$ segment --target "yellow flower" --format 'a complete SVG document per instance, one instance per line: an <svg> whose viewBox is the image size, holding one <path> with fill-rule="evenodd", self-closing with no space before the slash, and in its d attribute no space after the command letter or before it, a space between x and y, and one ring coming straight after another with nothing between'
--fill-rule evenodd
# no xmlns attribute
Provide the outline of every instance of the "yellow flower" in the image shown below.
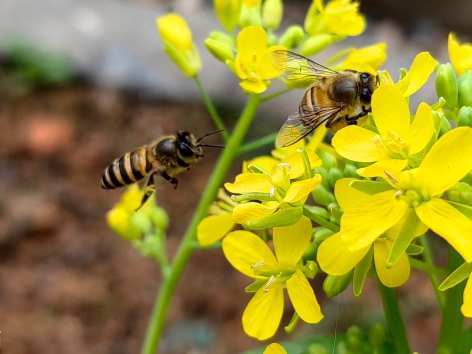
<svg viewBox="0 0 472 354"><path fill-rule="evenodd" d="M310 242L312 233L312 226L310 220L302 216L295 224L284 227L277 227L273 229L273 240L275 255L265 242L255 234L248 231L233 231L223 239L223 252L232 266L245 275L256 280L253 284L258 288L242 314L242 323L245 333L252 337L262 340L272 337L275 333L280 323L284 308L284 299L283 288L287 289L288 296L298 316L307 323L318 323L323 317L313 290L301 268L301 259Z"/></svg>
<svg viewBox="0 0 472 354"><path fill-rule="evenodd" d="M299 219L302 214L303 209L303 205L309 195L321 182L321 176L317 175L305 179L294 181L290 180L290 165L283 163L279 163L268 173L262 170L261 173L247 172L238 175L233 183L226 183L225 188L230 192L237 195L233 196L233 199L241 203L233 209L233 221L246 227L252 229L264 229L272 227L292 224Z"/></svg>
<svg viewBox="0 0 472 354"><path fill-rule="evenodd" d="M339 70L343 70L347 69L354 70L361 72L367 72L376 75L378 70L384 63L387 57L387 44L383 42L361 48L351 50L341 64L336 68Z"/></svg>
<svg viewBox="0 0 472 354"><path fill-rule="evenodd" d="M399 232L398 228L392 228L384 234L382 238L376 239L373 243L361 248L353 250L353 244L343 239L343 231L337 233L322 242L318 250L317 257L318 264L323 271L331 275L338 276L343 275L349 272L354 268L366 257L373 257L376 271L380 280L385 286L392 287L396 287L402 285L409 279L410 271L410 264L407 254L403 251L396 262L391 265L386 263L392 248L393 240ZM368 203L372 201L369 195L351 187L350 184L354 179L345 178L337 181L335 188L335 193L337 201L345 213L354 212L360 203ZM426 231L422 228L418 227L416 234L418 236ZM406 220L398 224L402 226ZM372 248L373 252L369 252Z"/></svg>
<svg viewBox="0 0 472 354"><path fill-rule="evenodd" d="M379 169L377 174L372 173L372 177L379 176L384 178L391 186L385 191L371 195L365 200L358 203L351 209L346 210L341 219L341 227L340 236L344 242L349 243L351 251L357 251L369 246L380 236L406 219L405 225L399 232L400 237L394 237L392 250L389 256L389 263L393 264L415 236L415 230L423 224L442 237L468 262L472 262L472 220L447 201L441 198L444 192L451 188L472 170L472 128L466 127L461 127L452 130L445 134L434 144L417 169L401 172L390 168Z"/></svg>
<svg viewBox="0 0 472 354"><path fill-rule="evenodd" d="M219 20L223 26L227 31L232 31L238 22L241 10L242 0L214 0L214 6L215 12Z"/></svg>
<svg viewBox="0 0 472 354"><path fill-rule="evenodd" d="M468 43L464 44L461 44L453 33L450 33L448 39L448 47L449 57L451 62L459 75L461 75L466 71L472 69L472 44Z"/></svg>
<svg viewBox="0 0 472 354"><path fill-rule="evenodd" d="M264 351L263 354L287 354L287 352L283 347L283 346L277 343L273 343L269 345L268 345Z"/></svg>
<svg viewBox="0 0 472 354"><path fill-rule="evenodd" d="M269 47L268 42L267 35L264 29L260 26L248 26L241 30L237 38L237 55L234 64L235 71L237 75L241 80L240 85L246 92L253 93L262 93L267 89L271 79L276 78L281 72L273 64L272 51L284 48L280 46L275 46Z"/></svg>
<svg viewBox="0 0 472 354"><path fill-rule="evenodd" d="M170 13L157 18L156 19L156 25L160 35L164 44L164 49L169 56L185 75L189 77L195 76L201 70L201 60L197 49L192 40L192 33L186 21L180 16L174 13Z"/></svg>
<svg viewBox="0 0 472 354"><path fill-rule="evenodd" d="M305 29L311 37L323 33L328 33L343 36L356 36L361 34L365 30L366 24L365 18L359 12L359 3L348 0L331 0L325 5L323 4L323 0L314 0L309 10L305 20Z"/></svg>
<svg viewBox="0 0 472 354"><path fill-rule="evenodd" d="M461 308L461 310L462 314L466 317L472 318L472 273L471 273L467 281L466 286L464 290L463 297L463 304Z"/></svg>
<svg viewBox="0 0 472 354"><path fill-rule="evenodd" d="M407 166L410 157L424 150L434 135L434 121L432 109L427 103L420 103L414 119L411 123L410 113L407 100L404 96L397 85L385 85L378 88L374 93L372 99L372 115L379 133L374 132L356 125L352 125L342 129L333 138L332 145L341 156L354 161L363 162L377 162L369 167L359 170L360 175L368 177L379 168L385 168L385 164L390 168L401 170Z"/></svg>

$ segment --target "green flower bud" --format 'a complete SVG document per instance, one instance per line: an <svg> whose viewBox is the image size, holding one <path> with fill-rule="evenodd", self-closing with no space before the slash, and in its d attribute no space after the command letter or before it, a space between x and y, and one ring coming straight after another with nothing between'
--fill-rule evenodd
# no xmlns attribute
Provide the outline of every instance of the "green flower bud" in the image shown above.
<svg viewBox="0 0 472 354"><path fill-rule="evenodd" d="M460 182L447 191L447 195L449 200L460 203L468 205L472 205L472 186L465 182Z"/></svg>
<svg viewBox="0 0 472 354"><path fill-rule="evenodd" d="M363 342L362 337L362 333L359 327L357 326L353 326L349 327L346 333L346 343L349 349L354 352L361 352L365 345Z"/></svg>
<svg viewBox="0 0 472 354"><path fill-rule="evenodd" d="M235 51L233 38L229 35L219 31L212 31L209 36L204 42L205 45L211 54L224 63L228 60L233 60Z"/></svg>
<svg viewBox="0 0 472 354"><path fill-rule="evenodd" d="M302 270L305 275L310 279L312 279L315 277L319 270L318 265L313 261L308 261L302 266Z"/></svg>
<svg viewBox="0 0 472 354"><path fill-rule="evenodd" d="M335 155L327 151L319 150L321 151L317 151L317 154L321 160L324 167L329 170L330 169L334 167L337 167L337 159Z"/></svg>
<svg viewBox="0 0 472 354"><path fill-rule="evenodd" d="M453 108L457 107L458 99L458 88L457 77L455 71L450 63L439 65L436 74L436 91L438 97L443 97L446 102L446 106L449 108Z"/></svg>
<svg viewBox="0 0 472 354"><path fill-rule="evenodd" d="M329 184L333 189L337 180L343 178L343 174L341 170L339 168L335 167L332 168L328 170L328 180Z"/></svg>
<svg viewBox="0 0 472 354"><path fill-rule="evenodd" d="M335 200L334 194L327 190L323 185L319 185L319 186L315 188L312 194L316 203L317 203L324 206L328 206L330 203L335 202L336 198Z"/></svg>
<svg viewBox="0 0 472 354"><path fill-rule="evenodd" d="M340 276L328 275L325 279L323 283L323 289L325 293L328 297L333 297L337 295L346 289L349 284L351 280L352 271L348 273Z"/></svg>
<svg viewBox="0 0 472 354"><path fill-rule="evenodd" d="M307 39L302 45L300 49L300 53L305 56L311 56L320 52L330 45L336 41L336 36L329 34L318 34Z"/></svg>
<svg viewBox="0 0 472 354"><path fill-rule="evenodd" d="M459 111L457 117L457 122L458 126L472 126L472 107L468 106L462 106Z"/></svg>
<svg viewBox="0 0 472 354"><path fill-rule="evenodd" d="M276 34L272 32L268 32L270 33L267 33L268 37L268 42L269 46L272 46L277 44L278 40L278 38Z"/></svg>
<svg viewBox="0 0 472 354"><path fill-rule="evenodd" d="M291 225L295 223L302 215L303 211L302 207L283 207L275 212L274 214L264 217L256 219L244 224L245 227L252 230L259 230L268 229L274 227Z"/></svg>
<svg viewBox="0 0 472 354"><path fill-rule="evenodd" d="M308 354L330 354L330 351L322 345L317 343L313 344L311 344L308 348Z"/></svg>
<svg viewBox="0 0 472 354"><path fill-rule="evenodd" d="M459 94L459 106L472 106L472 71L467 71L466 73L462 75L459 79L459 86L458 90Z"/></svg>
<svg viewBox="0 0 472 354"><path fill-rule="evenodd" d="M138 212L133 213L130 217L131 223L137 227L141 232L142 234L146 234L151 232L152 230L152 224L151 220L146 213L143 213L138 211Z"/></svg>
<svg viewBox="0 0 472 354"><path fill-rule="evenodd" d="M322 242L329 237L335 233L331 230L325 227L319 227L315 229L314 236L314 241L318 246Z"/></svg>
<svg viewBox="0 0 472 354"><path fill-rule="evenodd" d="M245 5L243 1L243 5L241 11L240 17L238 22L240 27L244 27L253 25L258 26L262 24L261 12L260 5L255 5L253 6Z"/></svg>
<svg viewBox="0 0 472 354"><path fill-rule="evenodd" d="M386 338L386 332L385 328L382 324L378 323L372 326L369 331L369 341L375 349L382 347L385 342Z"/></svg>
<svg viewBox="0 0 472 354"><path fill-rule="evenodd" d="M328 176L328 172L326 168L322 166L312 169L315 174L320 174L322 177L322 183L325 187L329 187Z"/></svg>
<svg viewBox="0 0 472 354"><path fill-rule="evenodd" d="M297 25L293 25L289 27L288 27L284 33L282 35L279 40L279 44L289 49L292 49L298 46L303 39L305 35L305 33L302 27Z"/></svg>
<svg viewBox="0 0 472 354"><path fill-rule="evenodd" d="M324 208L317 206L306 206L304 207L305 213L305 215L310 218L314 221L316 221L316 219L322 218L327 220L329 218L329 214L327 210Z"/></svg>
<svg viewBox="0 0 472 354"><path fill-rule="evenodd" d="M150 216L153 223L156 229L159 230L165 231L167 228L169 224L169 218L167 213L164 209L160 207L156 207L151 210L151 212Z"/></svg>
<svg viewBox="0 0 472 354"><path fill-rule="evenodd" d="M433 116L435 117L436 121L436 128L439 132L440 137L441 136L447 132L452 128L451 124L447 118L442 112L438 111L433 111Z"/></svg>
<svg viewBox="0 0 472 354"><path fill-rule="evenodd" d="M357 168L355 165L348 163L347 162L345 166L343 172L345 177L359 177L357 173Z"/></svg>
<svg viewBox="0 0 472 354"><path fill-rule="evenodd" d="M269 29L273 30L277 30L279 27L282 19L283 13L283 5L282 0L265 0L262 9L262 20L263 26Z"/></svg>

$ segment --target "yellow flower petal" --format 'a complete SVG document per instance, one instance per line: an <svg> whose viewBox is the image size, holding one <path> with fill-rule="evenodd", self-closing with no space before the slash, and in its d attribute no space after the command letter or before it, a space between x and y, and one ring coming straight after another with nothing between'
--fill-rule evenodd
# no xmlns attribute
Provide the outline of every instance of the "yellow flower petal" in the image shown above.
<svg viewBox="0 0 472 354"><path fill-rule="evenodd" d="M394 190L390 190L369 196L364 202L360 203L354 208L345 211L341 220L342 239L352 245L349 249L354 250L370 246L374 240L398 222L404 215L408 207L405 201L397 199Z"/></svg>
<svg viewBox="0 0 472 354"><path fill-rule="evenodd" d="M240 31L237 37L237 45L238 55L242 60L246 62L250 62L252 57L257 54L261 54L266 50L267 46L267 35L264 29L260 26L247 26Z"/></svg>
<svg viewBox="0 0 472 354"><path fill-rule="evenodd" d="M298 262L307 248L310 242L312 233L312 225L310 220L303 215L295 224L282 227L275 227L273 230L273 238L275 253L278 261L281 266L294 267Z"/></svg>
<svg viewBox="0 0 472 354"><path fill-rule="evenodd" d="M268 345L264 351L263 354L287 354L286 350L279 344L277 343L273 343L269 345Z"/></svg>
<svg viewBox="0 0 472 354"><path fill-rule="evenodd" d="M253 278L258 278L257 272L259 272L276 267L277 262L272 252L265 242L256 235L250 232L241 230L229 233L223 240L222 247L224 255L233 267L242 273Z"/></svg>
<svg viewBox="0 0 472 354"><path fill-rule="evenodd" d="M223 214L217 215L209 216L203 219L199 224L197 228L197 238L200 245L205 246L212 244L224 237L234 226L234 223L231 214Z"/></svg>
<svg viewBox="0 0 472 354"><path fill-rule="evenodd" d="M323 317L320 307L313 290L305 276L298 268L296 272L286 281L287 291L290 299L296 312L302 320L308 323L318 323Z"/></svg>
<svg viewBox="0 0 472 354"><path fill-rule="evenodd" d="M375 90L372 96L372 112L376 126L384 140L395 139L399 138L406 141L408 137L408 133L410 125L410 113L407 100L403 97L402 93L398 87L394 85L385 85L387 86L382 86Z"/></svg>
<svg viewBox="0 0 472 354"><path fill-rule="evenodd" d="M332 144L338 154L346 158L354 161L365 162L373 162L388 158L388 151L383 147L380 136L369 130L353 125L344 128L338 131L332 140Z"/></svg>
<svg viewBox="0 0 472 354"><path fill-rule="evenodd" d="M331 236L321 243L318 250L317 257L318 264L323 271L331 275L338 276L346 274L356 266L367 253L370 247L367 247L356 250L350 250L349 244L342 240L342 232L340 232Z"/></svg>
<svg viewBox="0 0 472 354"><path fill-rule="evenodd" d="M435 69L438 64L438 62L431 56L429 52L421 52L415 57L406 76L397 83L396 86L399 87L402 92L404 97L409 97L420 89L427 81L432 73Z"/></svg>
<svg viewBox="0 0 472 354"><path fill-rule="evenodd" d="M358 190L350 186L350 183L357 179L351 178L342 178L337 181L335 185L335 196L338 203L343 210L346 210L354 208L360 203L365 201L369 199L369 195Z"/></svg>
<svg viewBox="0 0 472 354"><path fill-rule="evenodd" d="M259 169L263 171L267 174L270 174L274 167L278 164L277 160L269 156L260 156L246 162L244 165L248 167L252 165ZM243 172L247 172L247 169Z"/></svg>
<svg viewBox="0 0 472 354"><path fill-rule="evenodd" d="M307 179L291 183L289 188L283 200L285 203L289 203L294 204L292 203L304 202L308 196L313 190L317 186L321 183L321 175L315 175L314 177Z"/></svg>
<svg viewBox="0 0 472 354"><path fill-rule="evenodd" d="M425 186L429 195L433 196L442 194L446 190L450 188L462 179L468 172L472 170L472 128L466 127L460 127L452 130L443 135L433 146L427 154L416 172L416 177L421 186Z"/></svg>
<svg viewBox="0 0 472 354"><path fill-rule="evenodd" d="M442 237L468 262L472 262L472 220L468 218L451 205L446 201L438 198L434 198L429 201L422 204L416 208L416 212L421 221L430 228L437 234Z"/></svg>
<svg viewBox="0 0 472 354"><path fill-rule="evenodd" d="M236 176L234 183L225 183L225 188L230 192L236 194L255 193L253 192L265 193L269 193L273 190L273 186L269 177L263 174L259 173L243 173Z"/></svg>
<svg viewBox="0 0 472 354"><path fill-rule="evenodd" d="M238 204L233 210L232 217L234 222L240 224L246 224L270 215L276 211L278 207L278 203L267 203L247 202L249 203Z"/></svg>
<svg viewBox="0 0 472 354"><path fill-rule="evenodd" d="M191 50L193 45L192 42L192 34L188 25L184 18L174 13L169 13L156 19L156 25L161 37L163 41L181 50Z"/></svg>
<svg viewBox="0 0 472 354"><path fill-rule="evenodd" d="M463 304L461 308L461 311L464 316L464 317L468 317L471 318L472 316L472 275L470 275L467 281L466 286L464 290L463 297Z"/></svg>
<svg viewBox="0 0 472 354"><path fill-rule="evenodd" d="M409 152L411 154L415 154L422 151L427 145L430 141L434 133L434 121L432 109L427 103L422 102L418 107L414 120L411 125L410 129L409 140L408 138Z"/></svg>
<svg viewBox="0 0 472 354"><path fill-rule="evenodd" d="M376 71L380 66L384 64L387 56L387 44L383 42L361 48L355 49L350 52L342 64L342 68L347 69L353 69L360 71L365 71L369 72L374 75L376 75ZM367 69L358 70L361 67L366 65Z"/></svg>
<svg viewBox="0 0 472 354"><path fill-rule="evenodd" d="M374 258L376 271L381 282L388 287L397 287L404 284L409 279L410 271L410 265L407 254L403 253L395 264L389 268L387 266L387 261L391 246L391 242L381 240L374 242Z"/></svg>
<svg viewBox="0 0 472 354"><path fill-rule="evenodd" d="M359 3L343 0L333 0L328 2L322 11L324 16L322 17L326 22L327 26L332 33L342 36L357 36L364 32L366 24L365 18L359 13Z"/></svg>
<svg viewBox="0 0 472 354"><path fill-rule="evenodd" d="M306 149L311 151L316 152L318 148L321 145L328 130L328 128L323 124L317 128L312 136L309 140L308 145L307 143ZM301 141L304 142L303 138Z"/></svg>
<svg viewBox="0 0 472 354"><path fill-rule="evenodd" d="M448 48L449 56L450 60L458 74L461 75L467 70L472 69L472 44L460 44L456 37L453 33L450 33L448 39Z"/></svg>
<svg viewBox="0 0 472 354"><path fill-rule="evenodd" d="M281 161L290 165L289 175L290 179L295 179L300 177L304 175L306 171L305 172L304 153L302 152L295 152L290 154ZM315 153L314 151L310 150L305 150L306 155L307 154L311 169L312 168L317 167L321 165L321 161Z"/></svg>
<svg viewBox="0 0 472 354"><path fill-rule="evenodd" d="M284 303L283 290L280 284L274 284L268 288L263 287L258 290L248 304L245 309L242 316L242 323L245 333L251 337L261 340L268 339L274 335L280 323L283 312Z"/></svg>
<svg viewBox="0 0 472 354"><path fill-rule="evenodd" d="M254 93L258 94L263 92L266 91L266 90L268 86L266 82L261 80L244 80L240 82L240 84L241 88L245 91L250 93Z"/></svg>
<svg viewBox="0 0 472 354"><path fill-rule="evenodd" d="M391 159L379 161L367 167L358 169L357 172L360 176L367 177L381 177L385 178L385 172L390 172L390 174L399 172L403 170L407 166L408 162L407 160L402 160Z"/></svg>

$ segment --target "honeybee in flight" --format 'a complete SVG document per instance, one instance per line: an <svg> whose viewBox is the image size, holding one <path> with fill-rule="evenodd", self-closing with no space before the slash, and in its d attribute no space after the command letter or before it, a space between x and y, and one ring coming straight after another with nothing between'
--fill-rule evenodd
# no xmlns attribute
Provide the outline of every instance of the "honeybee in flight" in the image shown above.
<svg viewBox="0 0 472 354"><path fill-rule="evenodd" d="M277 135L276 142L276 147L284 147L289 146L304 138L322 124L335 131L347 125L356 124L358 119L371 111L371 99L373 92L378 86L378 77L369 73L350 70L335 71L299 54L283 50L274 51L274 65L283 72L288 81L308 81L311 85L305 92L299 106L298 113L289 116Z"/></svg>
<svg viewBox="0 0 472 354"><path fill-rule="evenodd" d="M177 188L178 182L176 176L189 168L204 156L203 147L216 147L220 148L223 146L215 145L203 144L203 140L207 137L220 133L221 130L206 134L198 139L193 134L186 131L179 131L173 135L162 136L151 143L138 148L116 159L107 166L104 171L99 185L104 189L113 189L128 185L139 181L147 176L147 181L145 185L145 192L140 207L144 204L154 191L157 176L160 176Z"/></svg>

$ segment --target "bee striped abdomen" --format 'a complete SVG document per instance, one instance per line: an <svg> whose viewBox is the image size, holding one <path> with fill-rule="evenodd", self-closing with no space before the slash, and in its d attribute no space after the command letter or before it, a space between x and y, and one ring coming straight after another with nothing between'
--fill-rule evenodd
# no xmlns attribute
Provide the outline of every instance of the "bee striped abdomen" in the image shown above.
<svg viewBox="0 0 472 354"><path fill-rule="evenodd" d="M142 179L152 169L152 165L148 160L147 149L144 147L137 150L127 153L121 157L116 159L109 165L108 165L103 174L100 184L103 189L112 189L117 188L134 183Z"/></svg>

